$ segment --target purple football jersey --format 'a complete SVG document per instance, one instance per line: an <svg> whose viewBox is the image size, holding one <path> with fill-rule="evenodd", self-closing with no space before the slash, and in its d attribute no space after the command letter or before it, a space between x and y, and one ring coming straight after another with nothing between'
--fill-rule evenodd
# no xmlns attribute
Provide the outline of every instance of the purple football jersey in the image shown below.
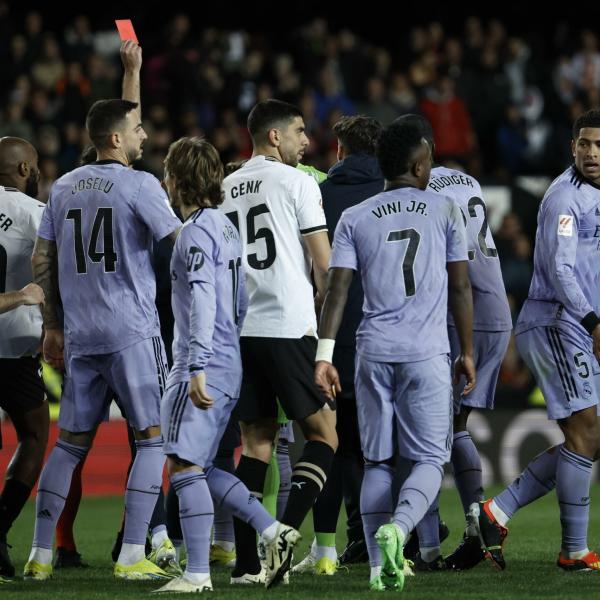
<svg viewBox="0 0 600 600"><path fill-rule="evenodd" d="M167 386L189 381L190 376L204 370L208 384L231 397L238 398L241 381L242 370L239 346L239 336L247 308L247 297L245 287L245 274L242 267L241 248L238 232L226 215L217 209L200 209L187 219L177 239L171 260L172 306L175 319L173 350L173 366L168 378Z"/></svg>
<svg viewBox="0 0 600 600"><path fill-rule="evenodd" d="M512 329L512 319L502 276L498 254L492 235L487 223L487 210L479 183L472 177L462 172L444 167L435 167L431 172L428 190L450 197L458 204L465 218L469 251L469 276L472 288L473 302L473 329L481 331L507 331ZM453 324L452 314L448 313L449 324Z"/></svg>
<svg viewBox="0 0 600 600"><path fill-rule="evenodd" d="M141 340L160 335L159 321L155 305L156 283L151 261L152 239L161 240L182 225L169 206L168 200L157 179L149 173L133 170L115 161L100 161L68 172L54 183L37 233L40 238L57 241L59 288L64 311L65 339L73 355L105 354L118 351Z"/></svg>
<svg viewBox="0 0 600 600"><path fill-rule="evenodd" d="M600 188L583 177L573 165L552 182L543 199L538 212L534 259L534 270L528 297L519 316L515 330L516 334L535 326L550 325L560 326L565 321L589 341L589 336L582 322L586 316L593 312L600 315Z"/></svg>
<svg viewBox="0 0 600 600"><path fill-rule="evenodd" d="M460 210L453 200L430 192L407 187L383 192L343 212L335 232L330 267L341 267L360 270L364 292L363 318L357 333L357 351L367 359L380 362L407 362L423 360L435 355L449 352L447 328L447 278L446 263L467 260L466 229Z"/></svg>

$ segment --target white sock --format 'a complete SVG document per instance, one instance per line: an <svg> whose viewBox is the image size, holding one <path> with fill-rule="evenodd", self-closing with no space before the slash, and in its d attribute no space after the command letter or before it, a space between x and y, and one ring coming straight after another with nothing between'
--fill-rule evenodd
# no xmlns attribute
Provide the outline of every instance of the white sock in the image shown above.
<svg viewBox="0 0 600 600"><path fill-rule="evenodd" d="M268 526L261 534L266 543L270 543L275 540L277 533L278 525L280 525L279 521L275 521L275 522Z"/></svg>
<svg viewBox="0 0 600 600"><path fill-rule="evenodd" d="M440 554L440 546L436 547L427 547L419 548L419 550L422 560L428 563L434 561Z"/></svg>
<svg viewBox="0 0 600 600"><path fill-rule="evenodd" d="M127 566L132 565L136 563L145 558L145 544L137 544L123 543L119 557L117 561L119 564Z"/></svg>
<svg viewBox="0 0 600 600"><path fill-rule="evenodd" d="M47 565L52 563L53 553L52 549L48 549L36 547L32 547L29 557L29 561L33 560L41 564Z"/></svg>
<svg viewBox="0 0 600 600"><path fill-rule="evenodd" d="M567 552L563 550L561 552L563 556L568 558L571 559L580 559L582 558L590 552L588 547L583 550L572 552Z"/></svg>
<svg viewBox="0 0 600 600"><path fill-rule="evenodd" d="M236 543L227 541L214 540L213 545L219 546L219 547L228 552L232 552L235 548L235 544Z"/></svg>
<svg viewBox="0 0 600 600"><path fill-rule="evenodd" d="M382 567L380 566L370 567L370 580L372 580L375 578L380 576L381 574Z"/></svg>
<svg viewBox="0 0 600 600"><path fill-rule="evenodd" d="M202 573L190 572L186 570L184 574L186 579L192 582L197 584L202 583L206 583L206 580L210 581L210 573Z"/></svg>
<svg viewBox="0 0 600 600"><path fill-rule="evenodd" d="M313 553L317 561L318 560L325 557L335 562L337 561L337 552L336 547L332 546L320 546L316 545L313 547L311 547L311 553Z"/></svg>
<svg viewBox="0 0 600 600"><path fill-rule="evenodd" d="M160 525L161 529L157 530L152 533L152 538L151 543L153 549L157 549L164 541L170 541L167 532L166 527Z"/></svg>
<svg viewBox="0 0 600 600"><path fill-rule="evenodd" d="M510 519L510 517L504 513L500 507L494 502L493 498L489 505L490 510L498 523L504 528Z"/></svg>

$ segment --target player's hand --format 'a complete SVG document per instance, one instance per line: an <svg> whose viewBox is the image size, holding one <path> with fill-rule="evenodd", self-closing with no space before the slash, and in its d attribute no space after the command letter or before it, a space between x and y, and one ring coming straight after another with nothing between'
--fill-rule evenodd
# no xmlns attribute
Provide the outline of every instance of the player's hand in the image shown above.
<svg viewBox="0 0 600 600"><path fill-rule="evenodd" d="M45 296L43 291L41 287L35 283L31 283L26 286L20 290L23 305L37 305L42 304L45 300Z"/></svg>
<svg viewBox="0 0 600 600"><path fill-rule="evenodd" d="M315 366L315 382L325 396L331 400L335 398L336 394L342 392L338 371L331 363L324 361L318 361Z"/></svg>
<svg viewBox="0 0 600 600"><path fill-rule="evenodd" d="M43 356L45 361L51 366L61 372L64 372L64 333L62 329L45 329L43 343Z"/></svg>
<svg viewBox="0 0 600 600"><path fill-rule="evenodd" d="M120 53L123 65L125 70L132 72L140 71L142 63L142 49L134 40L127 40L121 43Z"/></svg>
<svg viewBox="0 0 600 600"><path fill-rule="evenodd" d="M188 394L194 406L202 410L206 410L212 407L214 403L214 399L206 392L206 374L202 372L197 375L190 378Z"/></svg>
<svg viewBox="0 0 600 600"><path fill-rule="evenodd" d="M595 357L600 365L600 324L594 328L592 332L593 348L593 352Z"/></svg>
<svg viewBox="0 0 600 600"><path fill-rule="evenodd" d="M455 385L459 382L461 375L465 375L466 383L461 395L464 396L468 395L476 386L476 372L474 362L472 356L461 354L456 360L454 364L453 384Z"/></svg>

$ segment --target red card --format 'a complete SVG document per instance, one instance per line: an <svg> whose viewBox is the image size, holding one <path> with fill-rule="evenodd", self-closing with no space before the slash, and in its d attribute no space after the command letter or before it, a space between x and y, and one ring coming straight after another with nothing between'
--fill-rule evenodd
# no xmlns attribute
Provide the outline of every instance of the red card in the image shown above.
<svg viewBox="0 0 600 600"><path fill-rule="evenodd" d="M128 20L115 20L116 25L120 36L121 41L132 40L139 43L132 24L131 20L127 19Z"/></svg>

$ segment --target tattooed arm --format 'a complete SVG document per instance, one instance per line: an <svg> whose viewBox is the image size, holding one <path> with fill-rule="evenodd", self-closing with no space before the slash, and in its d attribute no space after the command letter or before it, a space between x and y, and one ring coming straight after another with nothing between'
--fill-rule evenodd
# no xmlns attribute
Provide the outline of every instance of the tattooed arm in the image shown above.
<svg viewBox="0 0 600 600"><path fill-rule="evenodd" d="M45 333L44 337L43 348L44 359L52 366L59 369L64 369L63 349L64 345L64 336L58 313L58 302L59 298L57 248L55 242L38 237L35 244L32 261L34 280L43 290L45 297L45 302L42 308L42 314Z"/></svg>

